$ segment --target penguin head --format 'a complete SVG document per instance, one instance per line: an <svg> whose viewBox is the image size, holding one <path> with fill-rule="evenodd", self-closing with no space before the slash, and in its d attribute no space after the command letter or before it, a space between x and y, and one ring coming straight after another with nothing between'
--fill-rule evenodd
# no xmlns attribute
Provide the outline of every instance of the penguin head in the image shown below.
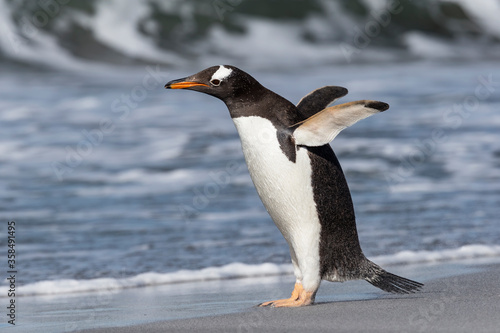
<svg viewBox="0 0 500 333"><path fill-rule="evenodd" d="M232 99L237 98L244 98L244 95L251 95L251 91L257 87L262 87L254 78L245 72L233 66L224 65L213 66L187 77L171 81L166 84L164 88L171 89L185 89L192 90L208 94L218 98L227 103Z"/></svg>

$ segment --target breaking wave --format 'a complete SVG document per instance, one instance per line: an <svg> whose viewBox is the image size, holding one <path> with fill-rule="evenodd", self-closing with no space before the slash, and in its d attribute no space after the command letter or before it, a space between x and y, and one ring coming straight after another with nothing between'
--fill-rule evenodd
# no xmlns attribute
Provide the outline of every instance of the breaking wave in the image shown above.
<svg viewBox="0 0 500 333"><path fill-rule="evenodd" d="M66 279L41 281L20 287L19 294L25 296L31 295L64 294L101 291L116 291L121 289L191 282L220 280L244 278L287 275L293 274L292 264L276 264L268 263L257 265L251 265L240 263L232 263L219 267L210 267L197 270L183 270L167 273L149 272L126 278L101 278L84 280ZM467 245L459 248L436 251L404 251L391 255L377 256L370 259L381 265L398 265L439 262L447 262L457 260L493 257L500 257L500 246L494 245Z"/></svg>
<svg viewBox="0 0 500 333"><path fill-rule="evenodd" d="M500 2L491 0L426 0L422 1L400 0L362 0L340 1L318 0L215 0L211 1L193 0L147 0L128 2L118 0L98 1L47 0L34 2L26 0L13 1L0 0L0 61L25 65L47 66L65 69L80 69L86 65L109 64L123 65L153 63L169 66L206 65L223 60L239 65L266 67L327 64L369 60L386 61L414 58L496 58L500 47Z"/></svg>

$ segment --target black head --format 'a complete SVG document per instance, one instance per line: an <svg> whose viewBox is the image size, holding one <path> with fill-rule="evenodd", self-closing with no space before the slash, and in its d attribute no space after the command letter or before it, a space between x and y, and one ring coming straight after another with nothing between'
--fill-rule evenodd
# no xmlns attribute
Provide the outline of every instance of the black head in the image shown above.
<svg viewBox="0 0 500 333"><path fill-rule="evenodd" d="M224 65L210 67L193 75L180 79L171 81L166 84L164 88L171 89L188 89L208 94L218 98L229 104L236 100L243 101L255 96L256 90L264 89L254 78L245 72L233 66Z"/></svg>

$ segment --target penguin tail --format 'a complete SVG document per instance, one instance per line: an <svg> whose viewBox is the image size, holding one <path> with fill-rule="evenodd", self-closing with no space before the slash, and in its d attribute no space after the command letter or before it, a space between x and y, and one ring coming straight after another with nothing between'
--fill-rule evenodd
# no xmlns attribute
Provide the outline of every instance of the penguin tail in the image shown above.
<svg viewBox="0 0 500 333"><path fill-rule="evenodd" d="M404 294L414 293L420 290L423 286L423 284L388 272L384 270L379 268L378 272L370 277L366 277L365 280L370 283L374 286L383 290L387 292L393 293Z"/></svg>

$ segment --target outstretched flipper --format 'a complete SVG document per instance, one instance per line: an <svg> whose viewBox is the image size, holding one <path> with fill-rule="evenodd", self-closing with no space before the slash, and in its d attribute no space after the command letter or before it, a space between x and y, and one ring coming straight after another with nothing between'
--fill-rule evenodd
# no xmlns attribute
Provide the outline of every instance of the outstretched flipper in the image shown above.
<svg viewBox="0 0 500 333"><path fill-rule="evenodd" d="M307 95L302 98L297 105L297 107L302 115L305 117L304 119L308 118L319 112L327 107L338 99L346 95L348 92L347 88L336 86L324 86L313 91Z"/></svg>
<svg viewBox="0 0 500 333"><path fill-rule="evenodd" d="M296 124L291 127L293 131L293 135L296 145L300 145L312 147L325 145L332 141L342 130L367 117L380 112L387 110L390 106L384 102L365 100L356 101L329 107L319 112L303 121Z"/></svg>

